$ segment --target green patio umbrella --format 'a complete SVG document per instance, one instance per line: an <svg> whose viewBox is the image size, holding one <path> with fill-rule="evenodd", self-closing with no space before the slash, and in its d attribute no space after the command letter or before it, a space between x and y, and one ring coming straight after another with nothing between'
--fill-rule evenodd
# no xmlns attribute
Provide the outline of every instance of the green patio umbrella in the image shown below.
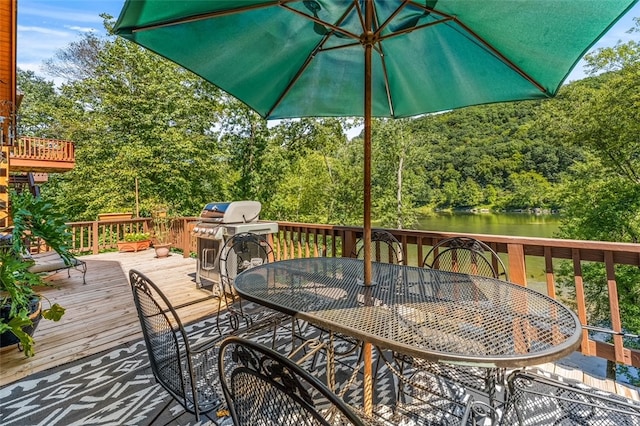
<svg viewBox="0 0 640 426"><path fill-rule="evenodd" d="M583 53L639 0L191 0L127 0L115 27L116 33L185 67L242 101L267 119L311 116L364 116L364 187L365 284L371 282L370 228L371 117L404 117L486 103L552 97Z"/></svg>

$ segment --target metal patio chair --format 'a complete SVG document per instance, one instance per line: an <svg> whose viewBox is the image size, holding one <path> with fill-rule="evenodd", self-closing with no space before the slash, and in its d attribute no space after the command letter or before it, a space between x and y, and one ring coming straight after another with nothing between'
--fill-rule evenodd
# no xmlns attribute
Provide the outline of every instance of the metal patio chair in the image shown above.
<svg viewBox="0 0 640 426"><path fill-rule="evenodd" d="M378 229L371 230L371 252L372 260L376 262L398 264L405 265L405 259L401 243L389 231ZM342 342L335 354L339 356L349 355L359 348L361 343L355 339L340 333L335 333L335 337ZM364 259L364 237L357 240L351 255L352 258Z"/></svg>
<svg viewBox="0 0 640 426"><path fill-rule="evenodd" d="M216 323L218 330L221 334L220 314L225 304L229 314L230 327L237 332L241 326L241 322L244 322L244 330L254 330L269 326L273 326L273 340L275 341L276 329L281 322L291 317L262 306L259 312L250 314L244 309L242 300L237 294L233 286L235 277L242 272L252 268L273 261L273 249L264 236L252 233L241 233L232 236L225 244L220 253L220 277L222 290L219 300Z"/></svg>
<svg viewBox="0 0 640 426"><path fill-rule="evenodd" d="M135 304L142 329L152 371L156 380L186 411L195 415L198 422L201 414L220 408L223 402L217 369L218 351L221 338L215 338L196 345L191 345L187 334L175 310L167 298L151 280L137 270L129 270L129 277ZM153 424L163 410L149 424Z"/></svg>
<svg viewBox="0 0 640 426"><path fill-rule="evenodd" d="M504 413L500 425L529 426L547 425L632 426L640 425L640 403L625 398L621 396L590 387L578 381L564 378L551 374L516 370L508 376L508 396Z"/></svg>
<svg viewBox="0 0 640 426"><path fill-rule="evenodd" d="M506 268L499 256L493 249L486 244L476 239L465 237L455 237L442 240L435 245L433 247L424 258L422 265L429 268L476 275L491 277L508 281L508 276Z"/></svg>
<svg viewBox="0 0 640 426"><path fill-rule="evenodd" d="M234 336L225 339L221 345L219 363L220 380L231 416L236 426L272 425L277 426L321 425L325 426L342 425L365 425L364 421L343 401L318 380L291 360L268 348L251 341Z"/></svg>
<svg viewBox="0 0 640 426"><path fill-rule="evenodd" d="M372 261L397 264L405 264L405 259L402 248L402 244L389 232L384 230L372 230L371 237L371 245ZM364 256L364 239L360 238L356 243L351 257L362 259Z"/></svg>
<svg viewBox="0 0 640 426"><path fill-rule="evenodd" d="M508 281L508 275L504 264L496 252L483 242L472 238L464 237L455 237L445 239L435 244L425 257L422 265L428 268L489 277ZM401 370L413 371L412 375L424 371L455 384L459 384L486 396L491 401L495 404L498 394L503 390L504 376L504 369L463 366L428 361L394 354Z"/></svg>

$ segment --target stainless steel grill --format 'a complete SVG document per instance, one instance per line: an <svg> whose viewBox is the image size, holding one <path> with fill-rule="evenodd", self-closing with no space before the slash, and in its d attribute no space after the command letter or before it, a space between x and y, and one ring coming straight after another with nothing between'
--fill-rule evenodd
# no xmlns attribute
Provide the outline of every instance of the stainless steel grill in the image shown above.
<svg viewBox="0 0 640 426"><path fill-rule="evenodd" d="M264 235L278 232L278 225L274 222L258 221L262 205L256 201L238 201L236 202L227 202L209 203L202 210L199 221L194 228L193 232L197 239L197 259L196 282L199 288L203 286L202 279L207 279L213 282L213 294L218 294L220 290L220 273L221 269L220 260L221 252L224 248L226 241L236 234L247 232Z"/></svg>

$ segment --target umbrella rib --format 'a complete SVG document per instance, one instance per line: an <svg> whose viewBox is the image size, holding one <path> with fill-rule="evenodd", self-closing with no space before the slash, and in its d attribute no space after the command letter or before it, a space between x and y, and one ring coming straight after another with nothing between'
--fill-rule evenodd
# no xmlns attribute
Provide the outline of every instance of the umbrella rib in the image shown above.
<svg viewBox="0 0 640 426"><path fill-rule="evenodd" d="M433 23L445 23L449 21L453 21L461 27L468 34L485 48L494 54L498 59L516 72L542 92L548 95L551 95L542 85L526 72L503 54L490 43L475 32L456 17L416 3L411 0L411 4L428 12L437 14L446 19ZM393 34L393 35L413 31L418 28L422 28L430 24L425 25L416 27Z"/></svg>
<svg viewBox="0 0 640 426"><path fill-rule="evenodd" d="M551 95L544 87L530 75L504 55L490 43L484 39L456 18L454 16L452 20L459 25L482 45L490 51L504 63L515 71L528 81L544 94Z"/></svg>
<svg viewBox="0 0 640 426"><path fill-rule="evenodd" d="M345 35L357 40L359 40L360 36L344 29L339 26L340 24L353 9L353 5L348 8L340 19L337 24L333 24L318 18L295 9L291 7L286 4L282 4L281 7L291 12L323 26L327 27L331 30L329 34L337 32Z"/></svg>
<svg viewBox="0 0 640 426"><path fill-rule="evenodd" d="M141 32L151 30L193 22L230 15L241 13L253 10L262 9L282 5L295 0L275 0L271 2L235 8L233 9L224 10L196 15L188 17L176 19L154 24L145 25L131 29L129 30L133 33ZM127 30L127 28L121 28L117 31L122 32Z"/></svg>
<svg viewBox="0 0 640 426"><path fill-rule="evenodd" d="M405 29L392 33L385 35L379 37L379 40L383 40L396 37L421 29L440 24L456 20L452 17L448 17L443 19L436 21L415 26L415 27Z"/></svg>
<svg viewBox="0 0 640 426"><path fill-rule="evenodd" d="M385 21L382 25L377 27L377 29L374 34L374 37L378 38L379 37L382 30L387 27L392 20L408 5L411 0L403 0L403 2ZM374 14L375 19L376 21L376 25L378 25L377 18L377 14Z"/></svg>
<svg viewBox="0 0 640 426"><path fill-rule="evenodd" d="M266 117L269 117L280 104L310 64L318 52L323 51L322 46L324 45L335 32L331 31L324 35L322 39L311 52L303 64L298 70L287 86L276 100L272 106L267 112ZM347 17L353 8L353 6L346 10L336 23L340 25ZM312 17L295 10L283 4L282 7L295 13L316 21L316 19L311 19ZM318 20L320 24L324 21ZM326 49L325 51L332 49Z"/></svg>
<svg viewBox="0 0 640 426"><path fill-rule="evenodd" d="M384 81L388 104L389 108L389 112L392 117L395 117L395 111L392 98L388 74L388 70L386 64L385 56L383 47L380 39L372 46L379 54L382 66L383 77ZM404 4L396 10L394 14L383 23L382 27L378 27L378 29L375 34L374 37L378 35L381 28L387 25L388 23L406 4L408 0L406 0ZM377 27L379 24L377 14L374 14L373 18Z"/></svg>

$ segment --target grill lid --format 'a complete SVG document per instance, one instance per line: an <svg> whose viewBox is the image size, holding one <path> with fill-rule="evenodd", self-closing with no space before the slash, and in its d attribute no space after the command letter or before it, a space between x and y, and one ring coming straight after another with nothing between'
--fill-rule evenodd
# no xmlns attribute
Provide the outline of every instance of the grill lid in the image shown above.
<svg viewBox="0 0 640 426"><path fill-rule="evenodd" d="M257 221L261 210L261 203L257 201L237 201L233 202L215 202L207 204L201 212L201 217L203 220L224 223L245 223Z"/></svg>

